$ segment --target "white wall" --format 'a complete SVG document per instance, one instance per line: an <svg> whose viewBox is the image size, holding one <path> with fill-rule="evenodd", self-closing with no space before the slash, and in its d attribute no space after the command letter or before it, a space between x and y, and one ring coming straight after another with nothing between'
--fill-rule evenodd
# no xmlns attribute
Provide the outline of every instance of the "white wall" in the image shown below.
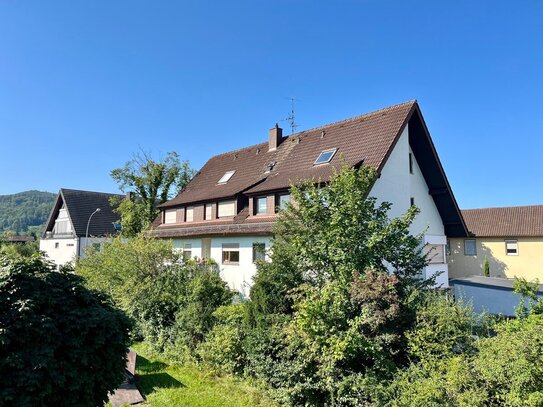
<svg viewBox="0 0 543 407"><path fill-rule="evenodd" d="M446 240L443 223L433 199L429 194L429 190L415 157L409 145L408 125L400 137L395 147L391 153L378 179L369 194L375 197L378 203L385 202L390 202L392 206L388 216L392 218L403 215L411 205L410 198L415 198L415 204L421 211L411 226L409 231L414 235L425 232L424 243L439 244L445 244ZM436 284L448 288L448 267L446 263L429 265L424 271L424 275L429 277L439 271L444 271L436 280ZM409 170L409 152L413 155L413 175Z"/></svg>
<svg viewBox="0 0 543 407"><path fill-rule="evenodd" d="M256 267L253 261L253 243L264 243L266 247L266 251L270 249L271 241L271 236L241 236L237 237L215 237L211 238L211 258L218 264L221 277L228 283L229 287L247 296L253 283L253 277L256 272ZM239 244L240 258L239 264L235 265L230 265L222 264L222 247L223 243L235 243ZM174 248L182 249L185 243L192 244L192 257L196 257L200 258L202 253L202 239L173 239Z"/></svg>
<svg viewBox="0 0 543 407"><path fill-rule="evenodd" d="M45 252L47 258L52 261L58 266L64 265L69 262L73 262L76 258L78 247L78 238L51 238L47 239L43 238L40 241L40 251ZM59 247L55 247L57 243Z"/></svg>

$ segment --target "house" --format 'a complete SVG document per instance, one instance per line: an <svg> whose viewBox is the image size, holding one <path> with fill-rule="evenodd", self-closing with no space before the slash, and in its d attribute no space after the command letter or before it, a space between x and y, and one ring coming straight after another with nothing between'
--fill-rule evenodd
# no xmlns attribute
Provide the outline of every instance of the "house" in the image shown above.
<svg viewBox="0 0 543 407"><path fill-rule="evenodd" d="M85 250L90 247L99 250L107 238L117 233L115 225L119 218L110 203L110 198L115 197L123 198L125 195L120 195L98 192L76 190L61 188L58 194L46 224L45 230L40 241L40 251L44 252L48 258L58 266L63 265L85 255Z"/></svg>
<svg viewBox="0 0 543 407"><path fill-rule="evenodd" d="M391 217L401 216L413 203L422 211L410 228L413 234L424 232L424 241L432 251L431 261L424 271L424 277L438 274L437 284L448 287L448 269L445 252L447 237L466 237L468 233L416 100L284 137L281 129L276 126L270 130L267 142L212 157L178 196L160 206L161 216L153 232L154 236L173 239L174 245L188 257L212 258L218 263L223 277L232 288L247 295L256 269L254 261L264 257L272 238L272 228L277 212L289 199L289 186L307 179L326 181L343 163L353 166L366 165L376 168L379 176L370 192L380 202L392 202Z"/></svg>
<svg viewBox="0 0 543 407"><path fill-rule="evenodd" d="M451 237L449 244L449 273L451 278L461 278L476 275L483 275L483 266L486 258L489 263L490 276L506 278L522 277L528 280L538 279L543 282L543 205L489 208L462 210L462 214L471 236L465 238Z"/></svg>
<svg viewBox="0 0 543 407"><path fill-rule="evenodd" d="M0 236L0 243L13 244L25 244L33 242L36 240L34 236L19 235L15 235L13 236Z"/></svg>

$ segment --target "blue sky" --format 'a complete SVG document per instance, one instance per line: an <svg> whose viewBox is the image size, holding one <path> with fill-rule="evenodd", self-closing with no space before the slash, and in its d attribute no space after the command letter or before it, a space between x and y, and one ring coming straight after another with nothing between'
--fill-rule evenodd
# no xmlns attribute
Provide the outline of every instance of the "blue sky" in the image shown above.
<svg viewBox="0 0 543 407"><path fill-rule="evenodd" d="M288 123L280 121L290 112L289 96L297 97L296 116L302 130L412 99L418 100L460 207L465 208L543 203L543 2L539 1L306 1L302 0L244 1L46 1L0 1L0 195L31 189L56 191L61 187L116 192L109 170L122 166L138 150L150 151L157 159L173 149L199 169L211 155L265 141L268 129L278 122L288 131Z"/></svg>

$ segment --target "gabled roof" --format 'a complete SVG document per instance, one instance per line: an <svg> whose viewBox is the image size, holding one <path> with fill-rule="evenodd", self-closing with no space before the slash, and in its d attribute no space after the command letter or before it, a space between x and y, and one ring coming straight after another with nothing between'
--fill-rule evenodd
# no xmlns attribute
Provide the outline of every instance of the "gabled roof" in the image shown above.
<svg viewBox="0 0 543 407"><path fill-rule="evenodd" d="M284 139L275 151L269 152L267 142L212 157L177 197L165 203L161 207L169 207L187 203L232 197L241 192L254 193L276 189L287 189L291 184L304 179L326 179L333 173L333 168L341 166L343 160L351 166L362 161L367 165L380 168L391 146L403 128L406 119L416 104L415 100L363 115L294 134ZM313 165L320 152L337 147L337 151L329 165ZM230 180L225 184L219 185L218 180L228 171L236 171ZM276 163L272 171L266 174L266 165L272 162Z"/></svg>
<svg viewBox="0 0 543 407"><path fill-rule="evenodd" d="M504 207L462 210L462 214L465 220L469 232L478 237L543 237L543 205Z"/></svg>
<svg viewBox="0 0 543 407"><path fill-rule="evenodd" d="M410 101L359 116L294 134L283 139L275 151L268 151L268 143L264 143L212 157L178 196L159 206L165 208L206 201L226 199L241 193L248 195L257 195L265 192L285 190L303 180L309 179L327 181L334 171L344 163L350 166L364 164L375 168L380 172L405 128L409 125L409 141L444 224L448 236L465 236L467 232L457 204L416 101ZM329 164L313 165L320 153L332 149L338 149ZM228 171L236 171L226 184L218 184L219 179ZM275 163L270 172L268 167L269 163Z"/></svg>
<svg viewBox="0 0 543 407"><path fill-rule="evenodd" d="M47 221L44 236L46 231L52 231L59 211L64 205L67 210L69 218L72 224L75 236L84 237L86 232L87 223L91 214L99 207L101 212L96 213L93 217L89 225L89 236L101 236L112 235L116 233L114 223L119 220L119 215L113 212L113 208L108 201L112 197L119 197L123 199L124 195L61 188L58 194L53 208Z"/></svg>

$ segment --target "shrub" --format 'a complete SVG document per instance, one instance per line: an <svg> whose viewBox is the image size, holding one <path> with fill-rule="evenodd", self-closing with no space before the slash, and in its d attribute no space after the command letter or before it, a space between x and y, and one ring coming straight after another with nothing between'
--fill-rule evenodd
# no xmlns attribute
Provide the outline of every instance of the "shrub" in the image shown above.
<svg viewBox="0 0 543 407"><path fill-rule="evenodd" d="M129 322L122 312L112 307L105 297L85 288L80 277L72 274L54 271L53 266L37 257L26 260L14 260L0 259L0 375L2 382L0 389L0 405L32 406L39 405L50 406L67 405L94 406L103 404L107 399L107 394L118 386L123 379L123 370L126 362Z"/></svg>

